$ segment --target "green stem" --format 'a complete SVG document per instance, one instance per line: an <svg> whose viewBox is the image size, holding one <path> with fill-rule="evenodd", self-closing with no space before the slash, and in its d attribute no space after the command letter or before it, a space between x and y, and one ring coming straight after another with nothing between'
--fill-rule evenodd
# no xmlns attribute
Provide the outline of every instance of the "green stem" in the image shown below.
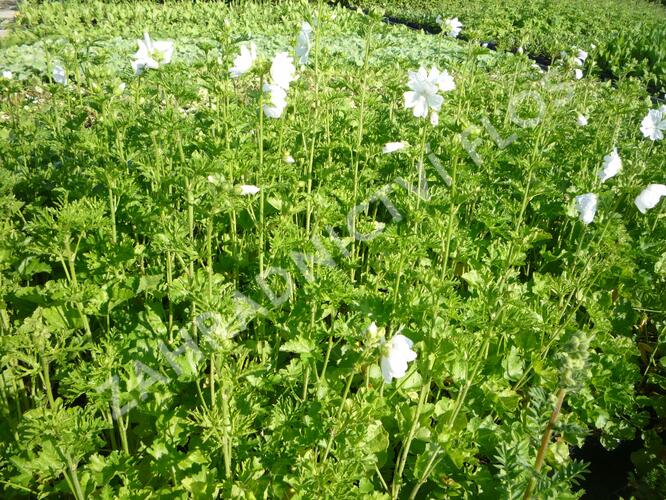
<svg viewBox="0 0 666 500"><path fill-rule="evenodd" d="M337 425L339 421L347 399L354 374L352 372L348 377L343 393L342 399L340 405L336 414L333 428L322 457L321 462L323 462L328 458L329 452L338 430Z"/></svg>
<svg viewBox="0 0 666 500"><path fill-rule="evenodd" d="M40 358L41 357L42 372L43 376L43 380L46 392L50 407L53 408L55 404L51 386L49 370L49 363L42 351Z"/></svg>
<svg viewBox="0 0 666 500"><path fill-rule="evenodd" d="M260 276L264 277L264 213L265 191L264 186L261 185L264 161L264 117L263 106L264 102L263 83L263 75L260 80L259 115L258 145L259 153L259 166L256 183L260 190L259 230L258 239L259 268Z"/></svg>
<svg viewBox="0 0 666 500"><path fill-rule="evenodd" d="M354 176L353 203L355 207L359 201L357 201L358 193L360 156L361 146L363 140L364 132L365 113L366 101L369 58L370 52L370 39L372 31L370 26L366 34L362 83L361 88L359 115L359 125L357 133L356 142L353 152ZM352 242L351 256L353 260L356 255L356 240L355 217L351 222ZM351 274L352 283L354 280L355 270L352 265Z"/></svg>
<svg viewBox="0 0 666 500"><path fill-rule="evenodd" d="M232 471L231 467L232 461L232 424L230 416L229 399L227 384L222 384L222 408L224 423L224 436L223 455L225 467L225 477L230 480L232 476Z"/></svg>
<svg viewBox="0 0 666 500"><path fill-rule="evenodd" d="M399 460L393 477L392 486L392 498L397 500L402 484L402 477L412 442L415 436L421 414L429 393L432 379L430 377L427 382L422 387L418 403L412 423L409 430L407 438L401 451Z"/></svg>
<svg viewBox="0 0 666 500"><path fill-rule="evenodd" d="M68 465L77 500L85 500L85 495L79 481L77 470L76 466L70 462Z"/></svg>
<svg viewBox="0 0 666 500"><path fill-rule="evenodd" d="M123 415L119 415L117 420L121 442L122 448L125 454L129 456L129 449L127 433L127 429L129 425L129 415L125 421Z"/></svg>
<svg viewBox="0 0 666 500"><path fill-rule="evenodd" d="M444 253L444 258L441 277L445 279L448 268L450 253L450 246L452 235L453 223L457 208L454 203L457 189L457 168L458 162L457 155L453 162L452 169L451 191L449 217L445 242Z"/></svg>
<svg viewBox="0 0 666 500"><path fill-rule="evenodd" d="M433 452L424 471L419 480L410 493L409 500L414 500L420 489L427 480L433 469L436 463L435 461L439 456L441 452L441 449L438 444L437 449Z"/></svg>
<svg viewBox="0 0 666 500"><path fill-rule="evenodd" d="M111 218L112 234L112 241L115 246L117 242L116 215L117 201L114 196L113 191L110 184L108 190L110 213Z"/></svg>

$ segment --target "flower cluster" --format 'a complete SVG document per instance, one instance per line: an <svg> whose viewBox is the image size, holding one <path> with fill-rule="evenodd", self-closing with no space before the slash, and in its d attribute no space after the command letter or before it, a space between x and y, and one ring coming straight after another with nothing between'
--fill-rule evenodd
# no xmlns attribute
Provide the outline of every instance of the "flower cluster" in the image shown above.
<svg viewBox="0 0 666 500"><path fill-rule="evenodd" d="M666 185L662 184L650 184L635 198L634 202L639 211L644 214L648 210L654 208L659 202L662 197L666 196ZM592 222L597 210L598 198L595 193L591 192L576 196L575 200L576 208L583 223L587 225ZM622 161L615 147L609 154L604 157L602 168L597 174L601 184L615 176L622 170Z"/></svg>
<svg viewBox="0 0 666 500"><path fill-rule="evenodd" d="M583 73L582 68L589 54L585 50L579 49L574 49L578 51L576 55L570 58L569 58L567 53L564 51L561 52L561 56L563 60L568 61L570 65L574 67L574 73L575 79L579 80L583 77Z"/></svg>
<svg viewBox="0 0 666 500"><path fill-rule="evenodd" d="M289 87L291 83L295 78L296 69L293 63L293 58L286 52L280 52L274 58L270 70L270 81L263 84L263 90L268 96L268 103L263 105L263 110L265 115L270 118L279 118L282 114L287 105L286 98Z"/></svg>

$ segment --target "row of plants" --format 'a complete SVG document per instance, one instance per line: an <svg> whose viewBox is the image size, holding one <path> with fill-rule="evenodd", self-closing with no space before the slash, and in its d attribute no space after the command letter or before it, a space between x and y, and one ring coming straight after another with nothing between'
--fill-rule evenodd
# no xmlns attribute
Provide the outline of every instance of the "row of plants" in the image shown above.
<svg viewBox="0 0 666 500"><path fill-rule="evenodd" d="M524 50L539 60L549 63L562 59L562 52L575 53L581 48L591 54L587 67L594 74L605 79L611 78L636 77L644 81L654 96L666 92L666 11L661 5L643 0L597 0L593 1L575 0L522 0L508 3L500 1L469 2L462 0L440 0L425 3L411 0L360 0L340 3L363 8L383 8L387 16L435 31L441 28L436 18L457 18L464 25L459 37L477 43L489 43L501 50L509 51Z"/></svg>
<svg viewBox="0 0 666 500"><path fill-rule="evenodd" d="M19 29L0 45L8 65L1 79L0 122L0 414L0 490L7 498L56 495L113 497L478 498L579 498L586 465L571 456L590 438L610 449L639 436L646 445L637 456L635 491L647 498L658 493L666 471L659 461L663 418L666 247L663 198L664 171L663 110L655 109L640 82L622 79L616 87L587 78L575 79L567 66L544 73L527 58L385 25L381 16L303 2L222 4L65 2L21 6Z"/></svg>

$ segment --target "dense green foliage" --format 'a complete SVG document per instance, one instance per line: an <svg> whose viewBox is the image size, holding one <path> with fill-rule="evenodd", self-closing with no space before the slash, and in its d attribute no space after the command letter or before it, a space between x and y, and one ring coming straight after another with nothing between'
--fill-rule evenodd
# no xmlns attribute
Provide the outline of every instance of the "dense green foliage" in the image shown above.
<svg viewBox="0 0 666 500"><path fill-rule="evenodd" d="M483 42L494 42L500 50L513 51L521 47L530 54L552 60L559 59L562 51L570 52L576 47L588 51L591 56L587 66L591 71L606 77L636 76L646 81L652 91L666 92L666 9L654 3L643 0L520 0L509 2L494 0L472 2L465 0L438 0L427 2L416 0L358 0L347 3L365 8L378 7L385 9L386 14L430 28L439 28L435 20L439 14L444 18L458 17L464 26L461 36L465 39Z"/></svg>
<svg viewBox="0 0 666 500"><path fill-rule="evenodd" d="M615 86L588 78L574 80L565 64L543 74L526 55L508 54L384 24L380 17L301 2L244 5L66 2L23 6L17 31L0 44L0 59L14 75L0 80L0 410L0 493L5 499L31 496L221 498L514 498L522 496L533 480L536 498L579 498L586 465L570 456L587 439L599 439L608 449L639 436L646 445L635 457L636 493L653 498L663 482L661 429L666 411L666 201L642 215L632 201L648 183L665 182L665 143L645 140L638 127L652 103L642 83L622 78ZM277 121L262 116L260 87L275 51L292 51L302 20L312 20L319 8L311 57L289 90L287 112ZM403 108L408 72L424 65L449 70L457 88L446 93L436 128ZM384 352L368 328L373 321L388 339L402 328L418 355L405 376L386 384L378 364ZM144 30L176 45L172 62L135 77L129 63ZM228 73L240 44L255 40L260 58L251 72L233 81ZM600 205L593 224L583 225L574 206L575 195L596 191ZM557 397L565 399L539 473L534 470L540 443ZM615 146L624 161L621 173L601 185L597 177L603 158ZM67 86L52 82L55 65L66 67ZM383 145L405 140L411 147L382 155ZM237 185L259 185L258 195L241 196ZM578 112L590 118L586 128L576 125ZM264 309L254 312L238 291ZM354 231L375 237L353 239Z"/></svg>

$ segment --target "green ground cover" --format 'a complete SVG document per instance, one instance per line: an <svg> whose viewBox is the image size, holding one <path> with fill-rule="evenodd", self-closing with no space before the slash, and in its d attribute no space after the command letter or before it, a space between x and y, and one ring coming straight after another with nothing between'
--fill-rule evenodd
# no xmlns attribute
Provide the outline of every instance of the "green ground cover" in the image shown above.
<svg viewBox="0 0 666 500"><path fill-rule="evenodd" d="M7 499L33 496L215 498L579 498L586 465L574 457L587 438L611 449L638 438L643 448L633 456L631 494L654 498L664 480L662 429L665 410L666 199L642 214L634 202L649 184L666 184L664 141L646 139L640 124L653 105L643 81L622 77L613 85L589 76L576 81L567 62L543 72L529 58L385 24L381 16L303 2L244 3L64 2L22 5L16 30L0 44L0 334L0 490ZM409 73L422 67L449 71L456 88L431 81L413 87L434 105L443 97L435 125L404 107ZM131 61L145 30L156 40L173 40L172 60L136 75ZM284 88L286 104L279 118L268 117L261 106L280 103L281 89L262 92L264 82L277 85L286 66L272 67L276 52L295 56L297 78ZM252 41L259 54L249 71L233 79L229 70ZM300 65L294 48L304 20L312 25L308 60ZM596 194L597 212L584 223L575 197ZM602 163L615 147L623 165L602 183L618 162ZM556 424L547 425L557 404Z"/></svg>

